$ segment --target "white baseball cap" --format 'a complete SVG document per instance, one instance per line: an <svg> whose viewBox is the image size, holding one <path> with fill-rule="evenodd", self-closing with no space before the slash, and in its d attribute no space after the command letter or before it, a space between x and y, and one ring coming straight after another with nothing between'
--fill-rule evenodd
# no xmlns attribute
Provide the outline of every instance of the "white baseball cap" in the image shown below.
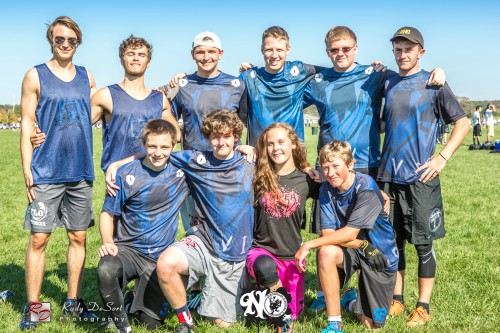
<svg viewBox="0 0 500 333"><path fill-rule="evenodd" d="M204 31L206 32L202 32L195 36L195 37L192 44L192 49L193 49L198 46L204 46L215 47L219 49L220 50L222 50L220 38L214 33L212 32ZM209 38L213 41L204 41L202 40L206 38Z"/></svg>

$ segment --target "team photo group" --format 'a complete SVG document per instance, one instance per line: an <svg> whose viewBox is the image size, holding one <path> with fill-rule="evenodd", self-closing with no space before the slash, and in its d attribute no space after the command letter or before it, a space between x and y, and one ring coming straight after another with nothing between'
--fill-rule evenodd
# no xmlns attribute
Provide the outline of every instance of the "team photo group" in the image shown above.
<svg viewBox="0 0 500 333"><path fill-rule="evenodd" d="M430 304L437 267L433 241L445 236L444 214L439 175L469 132L469 120L446 81L443 69L423 70L418 63L425 54L424 38L417 28L406 26L387 33L387 43L392 49L397 70L393 72L377 61L365 66L355 61L358 48L356 34L347 26L335 26L326 33L324 50L333 67L326 68L287 59L291 50L288 33L280 26L271 26L262 33L263 68L242 62L238 78L220 71L218 62L223 58L223 43L215 32L203 31L193 37L191 55L197 69L193 74L178 73L164 86L152 89L145 85L145 73L152 59L152 45L144 38L132 35L120 42L118 55L125 74L122 82L98 89L90 70L73 64L73 56L83 42L81 27L69 17L61 16L48 25L46 36L53 58L28 70L22 83L21 158L28 202L23 228L30 231L25 261L26 303L20 319L19 330L35 330L42 324L32 316L42 292L47 244L56 227L65 228L68 240L67 259L67 298L62 307L63 314L98 323L98 315L87 306L81 295L86 256L99 256L95 288L109 309L108 318L99 325L116 332L132 332L137 327L163 330L166 318L178 318L174 333L198 332L191 312L223 329L256 315L258 302L249 301L251 295L266 295L261 318L280 333L294 332L294 324L304 312L326 317L328 323L316 332L343 333L342 312L352 312L360 324L377 331L392 316L407 316L407 327L420 327L431 319ZM101 168L106 178L106 194L98 222L94 223L93 196L94 189L93 126L96 122L102 124ZM405 243L413 244L418 258L418 303L404 303ZM319 133L315 166L308 163L305 145L304 108L314 105L319 112ZM316 295L311 304L305 304L306 265L316 267ZM102 243L97 253L86 253L87 228L98 226ZM447 144L437 146L438 124L454 125ZM301 233L308 223L312 238L304 242ZM357 288L346 288L351 276L357 280ZM305 203L312 198L310 215Z"/></svg>

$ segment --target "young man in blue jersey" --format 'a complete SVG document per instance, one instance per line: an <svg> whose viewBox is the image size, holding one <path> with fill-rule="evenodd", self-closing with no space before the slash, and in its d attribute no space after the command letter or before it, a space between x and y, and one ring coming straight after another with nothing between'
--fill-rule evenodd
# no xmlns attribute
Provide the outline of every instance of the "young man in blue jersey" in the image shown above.
<svg viewBox="0 0 500 333"><path fill-rule="evenodd" d="M109 315L120 333L132 332L127 313L131 313L142 324L146 325L147 329L156 329L161 326L167 312L168 304L164 298L157 279L156 268L157 259L166 248L175 241L178 228L178 212L188 192L185 174L181 170L169 163L169 158L177 143L177 129L170 123L161 119L149 121L144 127L142 140L146 153L145 157L126 164L117 171L116 184L119 188L118 196L106 196L100 218L100 229L102 244L99 250L100 259L97 271L99 290L103 303L112 305ZM136 279L136 294L129 309L125 309L122 291L130 280Z"/></svg>
<svg viewBox="0 0 500 333"><path fill-rule="evenodd" d="M92 183L94 179L94 173L92 157L92 140L90 99L95 90L95 83L91 73L84 68L73 64L73 57L78 47L82 42L82 34L78 24L68 17L60 16L48 26L46 36L51 46L52 59L27 71L22 84L21 109L22 115L20 144L23 170L29 204L26 215L24 228L31 230L25 261L26 273L27 304L24 309L20 325L21 330L36 328L37 322L31 321L30 309L38 303L44 274L45 260L45 250L51 234L57 225L66 228L69 243L67 264L68 268L68 286L67 299L63 307L63 314L79 313L81 319L94 320L98 318L88 311L80 295L86 253L85 242L87 228L93 225L92 197ZM36 121L43 132L48 133L45 144L34 151L30 139Z"/></svg>
<svg viewBox="0 0 500 333"><path fill-rule="evenodd" d="M327 180L320 188L321 229L322 237L304 243L295 256L297 268L305 272L303 261L311 249L320 248L318 255L318 270L325 295L328 326L322 333L342 333L341 309L346 308L356 313L359 320L372 330L384 326L391 302L391 294L395 283L398 259L395 237L387 214L383 209L384 199L375 181L370 176L353 171L355 161L349 143L335 140L325 145L320 151L319 162ZM340 289L358 269L359 273L358 290L347 290L340 301Z"/></svg>
<svg viewBox="0 0 500 333"><path fill-rule="evenodd" d="M418 60L425 54L424 40L420 32L412 27L404 27L397 30L391 40L395 59L399 69L399 76L393 77L386 82L384 92L386 99L383 116L386 126L386 132L377 180L384 182L384 190L391 198L391 221L397 237L397 244L400 254L397 278L390 314L402 313L404 309L403 289L405 268L405 241L414 244L418 255L418 288L419 292L417 305L408 322L408 326L413 327L421 325L430 320L429 304L434 284L436 269L436 259L432 242L445 236L444 216L439 174L463 141L469 129L469 124L465 113L448 85L441 87L430 87L427 83L430 73L420 69ZM454 129L448 142L439 152L435 152L437 129L439 119L444 124L454 123Z"/></svg>

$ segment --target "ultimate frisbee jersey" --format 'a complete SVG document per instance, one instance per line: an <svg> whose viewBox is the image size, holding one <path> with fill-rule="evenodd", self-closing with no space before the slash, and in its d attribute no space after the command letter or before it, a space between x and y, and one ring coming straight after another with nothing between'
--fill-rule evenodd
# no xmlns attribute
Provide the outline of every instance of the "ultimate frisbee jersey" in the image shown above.
<svg viewBox="0 0 500 333"><path fill-rule="evenodd" d="M384 93L386 97L383 115L386 125L386 132L382 152L382 156L377 179L381 181L402 184L412 184L418 181L423 171L416 173L416 169L430 160L434 153L438 132L438 122L440 118L443 124L449 124L467 116L447 84L441 87L427 86L426 82L430 75L427 71L422 70L417 73L406 77L396 76L386 81Z"/></svg>
<svg viewBox="0 0 500 333"><path fill-rule="evenodd" d="M221 71L217 77L208 79L200 77L195 73L179 80L179 90L172 102L172 113L178 120L182 117L184 126L182 133L182 147L186 150L196 150L203 151L212 149L207 139L205 139L201 132L201 126L203 117L216 110L228 110L238 112L239 117L246 123L247 104L246 100L245 85L242 80L222 72Z"/></svg>
<svg viewBox="0 0 500 333"><path fill-rule="evenodd" d="M398 74L392 71L376 72L372 66L361 65L357 64L353 70L345 73L338 73L332 67L315 75L306 88L305 99L306 106L313 104L318 108L320 131L317 149L318 153L323 146L333 140L348 141L352 147L353 155L356 160L355 168L374 168L379 166L380 160L380 115L383 96L384 82L389 78Z"/></svg>
<svg viewBox="0 0 500 333"><path fill-rule="evenodd" d="M398 265L399 255L392 226L389 220L389 216L383 211L384 200L380 191L375 181L369 176L356 172L355 180L349 189L343 193L341 193L327 182L323 183L320 188L319 200L320 204L320 219L321 229L329 229L336 230L346 226L352 227L361 230L356 238L366 240L381 251L387 260L387 271L396 271ZM363 256L362 250L358 252Z"/></svg>
<svg viewBox="0 0 500 333"><path fill-rule="evenodd" d="M118 84L107 86L112 97L113 107L109 123L103 120L102 134L103 150L101 161L101 168L105 172L111 163L136 154L145 154L146 152L143 146L142 139L142 132L146 124L149 120L162 118L163 104L163 96L161 92L152 90L149 96L142 100L135 99L122 89Z"/></svg>
<svg viewBox="0 0 500 333"><path fill-rule="evenodd" d="M216 159L212 152L206 151L202 152L189 150L173 153L170 159L172 164L182 169L186 173L191 192L199 217L196 225L187 231L187 235L194 234L202 240L209 250L223 260L232 261L244 261L252 242L252 237L254 221L253 194L252 182L254 165L246 161L243 155L238 152L231 159L224 161Z"/></svg>
<svg viewBox="0 0 500 333"><path fill-rule="evenodd" d="M102 210L115 216L115 232L114 239L115 243L133 248L153 259L157 260L159 256L168 246L174 242L178 229L178 213L181 206L188 193L188 187L184 173L179 169L169 163L159 172L151 170L142 164L143 158L122 166L117 172L116 183L120 188L116 197L106 196Z"/></svg>
<svg viewBox="0 0 500 333"><path fill-rule="evenodd" d="M304 96L304 91L308 82L316 72L315 67L298 61L290 62L286 61L283 70L276 74L271 74L265 71L263 67L259 68L255 67L246 71L240 75L246 85L248 93L248 130L247 143L252 146L257 147L258 136L270 125L276 122L289 123L302 141L304 140L303 100Z"/></svg>
<svg viewBox="0 0 500 333"><path fill-rule="evenodd" d="M53 74L45 63L35 67L38 73L40 85L40 95L36 111L36 117L40 130L46 134L45 141L34 151L31 166L34 184L45 184L69 182L78 182L83 180L94 181L94 171L92 158L93 150L90 98L90 85L86 69L80 66L75 66L76 76L69 82L63 81Z"/></svg>

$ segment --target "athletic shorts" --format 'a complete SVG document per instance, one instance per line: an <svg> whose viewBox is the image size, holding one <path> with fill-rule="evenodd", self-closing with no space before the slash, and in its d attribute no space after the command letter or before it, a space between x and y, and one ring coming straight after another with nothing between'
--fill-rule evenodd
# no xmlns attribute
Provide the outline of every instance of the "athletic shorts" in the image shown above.
<svg viewBox="0 0 500 333"><path fill-rule="evenodd" d="M131 281L138 278L139 280L137 285L134 299L130 309L130 313L134 313L142 311L151 317L163 322L167 313L168 307L168 303L162 291L158 282L157 272L156 268L157 262L136 250L130 247L118 245L118 253L116 257L122 262L123 268L123 273L122 288L125 289L126 285Z"/></svg>
<svg viewBox="0 0 500 333"><path fill-rule="evenodd" d="M344 287L348 281L359 269L357 299L353 307L354 313L363 315L373 320L373 325L378 328L384 326L390 307L396 280L396 271L390 272L387 271L379 272L371 268L360 254L358 250L350 248L343 248L344 254L344 268L345 276Z"/></svg>
<svg viewBox="0 0 500 333"><path fill-rule="evenodd" d="M475 126L474 124L473 132L473 136L480 136L482 135L481 128L480 124L476 124Z"/></svg>
<svg viewBox="0 0 500 333"><path fill-rule="evenodd" d="M390 219L398 241L405 240L415 245L424 244L428 244L434 240L445 237L445 233L443 203L441 193L440 181L439 176L433 180L425 183L418 181L414 184L404 185L393 183L384 183L384 190L390 198L391 204Z"/></svg>
<svg viewBox="0 0 500 333"><path fill-rule="evenodd" d="M243 290L246 276L245 267L245 261L234 262L221 259L209 252L201 239L196 236L191 235L171 245L181 250L187 258L189 266L189 278L187 287L188 289L205 276L200 305L197 312L203 316L211 318L219 318L226 322L233 323L242 318L242 311L239 301Z"/></svg>
<svg viewBox="0 0 500 333"><path fill-rule="evenodd" d="M25 216L24 228L33 232L50 233L57 227L63 227L69 230L80 231L85 230L94 225L94 221L92 201L92 182L86 181L52 184L38 184L33 187L36 199L28 206Z"/></svg>
<svg viewBox="0 0 500 333"><path fill-rule="evenodd" d="M289 260L285 261L277 258L268 251L261 248L254 248L249 251L246 263L246 267L248 272L252 277L257 278L253 270L253 266L256 259L262 255L265 255L270 257L276 262L277 266L279 281L280 279L282 285L291 296L292 300L288 305L291 311L293 318L295 321L302 312L304 308L304 291L305 273L299 271L297 268L294 260Z"/></svg>
<svg viewBox="0 0 500 333"><path fill-rule="evenodd" d="M494 125L488 125L487 128L488 132L487 135L490 136L494 136Z"/></svg>

